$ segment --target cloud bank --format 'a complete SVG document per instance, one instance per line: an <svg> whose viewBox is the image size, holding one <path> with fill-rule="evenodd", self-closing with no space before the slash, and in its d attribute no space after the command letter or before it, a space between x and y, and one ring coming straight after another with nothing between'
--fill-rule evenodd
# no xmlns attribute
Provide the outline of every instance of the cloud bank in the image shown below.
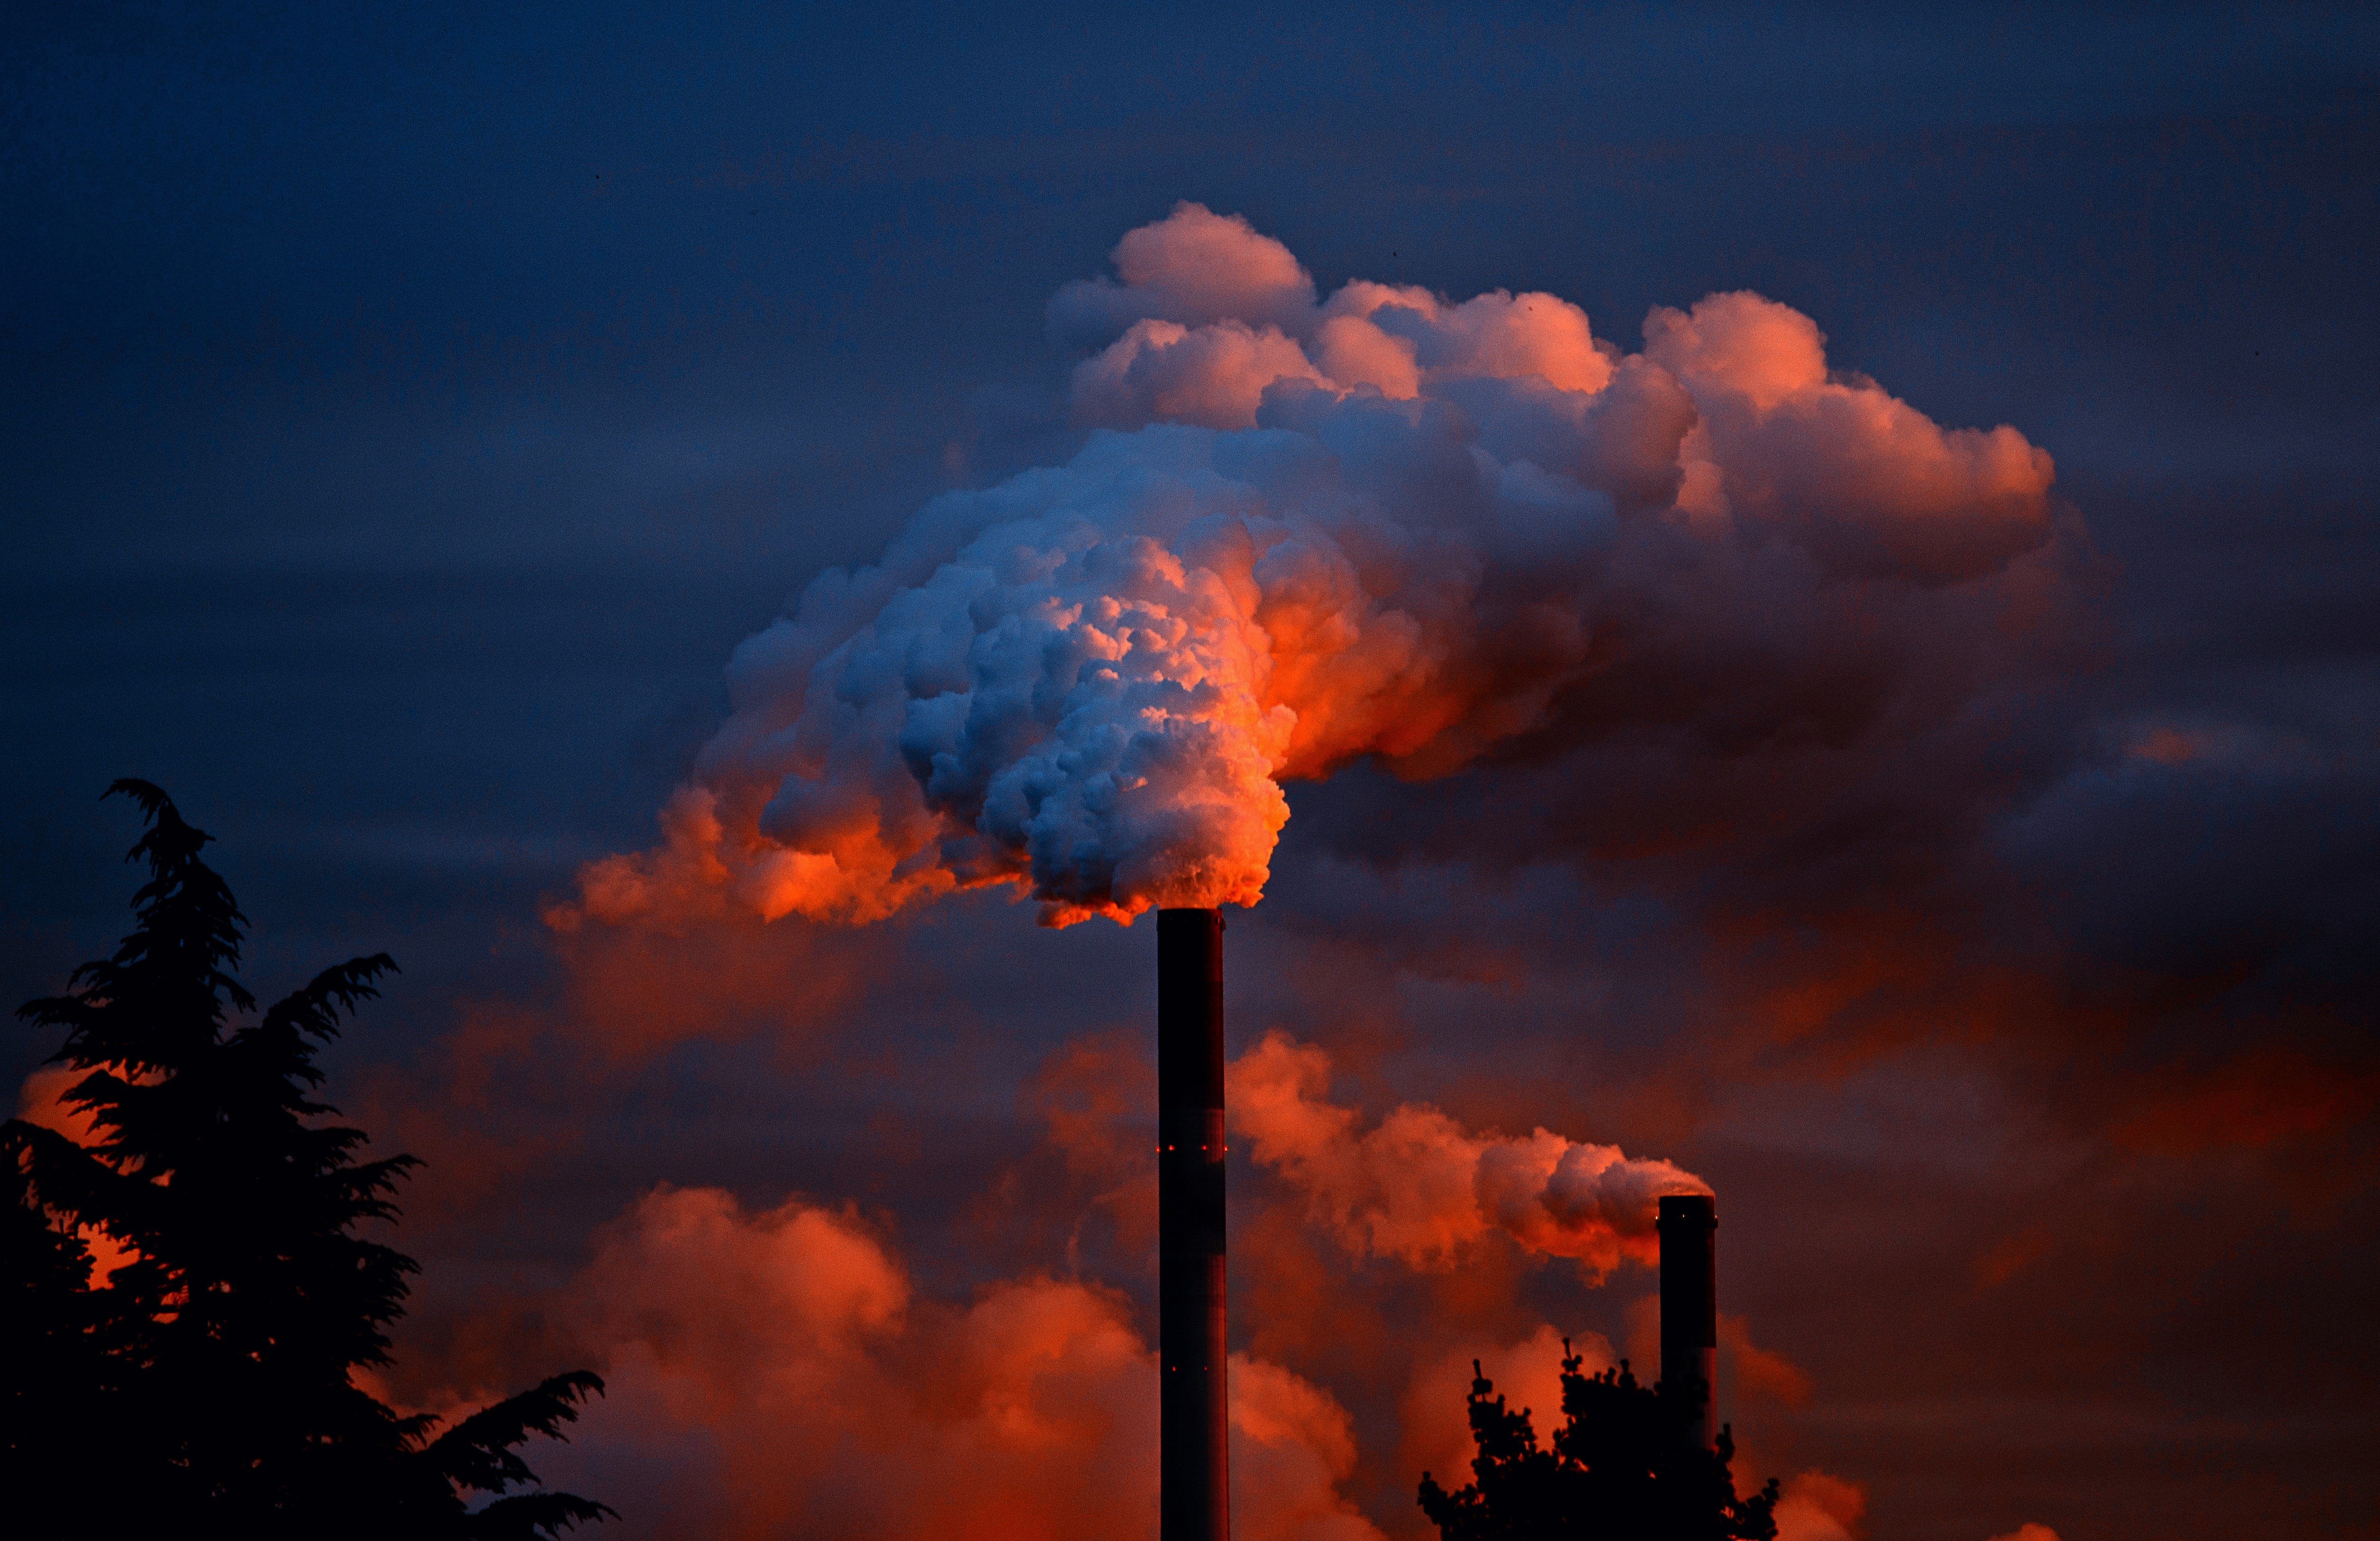
<svg viewBox="0 0 2380 1541"><path fill-rule="evenodd" d="M557 1480L598 1481L624 1514L623 1535L701 1533L736 1541L789 1535L858 1540L1062 1541L1157 1535L1158 1384L1154 1355L1122 1293L1087 1281L1034 1275L994 1281L963 1303L924 1293L887 1242L856 1214L795 1200L755 1212L719 1188L655 1188L600 1232L592 1259L576 1279L536 1303L555 1347L600 1366L610 1390L564 1446L540 1456ZM1380 1534L1337 1488L1357 1459L1349 1416L1329 1392L1281 1366L1236 1353L1231 1361L1231 1453L1236 1512L1252 1541L1378 1541ZM441 1412L477 1399L450 1391Z"/></svg>

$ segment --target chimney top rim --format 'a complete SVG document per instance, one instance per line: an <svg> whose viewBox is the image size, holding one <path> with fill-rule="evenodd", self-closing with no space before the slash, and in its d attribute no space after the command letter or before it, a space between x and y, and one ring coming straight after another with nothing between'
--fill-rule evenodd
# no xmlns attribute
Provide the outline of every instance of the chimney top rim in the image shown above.
<svg viewBox="0 0 2380 1541"><path fill-rule="evenodd" d="M1702 1223L1716 1226L1716 1195L1706 1194L1663 1195L1657 1200L1657 1223L1665 1225L1675 1223Z"/></svg>

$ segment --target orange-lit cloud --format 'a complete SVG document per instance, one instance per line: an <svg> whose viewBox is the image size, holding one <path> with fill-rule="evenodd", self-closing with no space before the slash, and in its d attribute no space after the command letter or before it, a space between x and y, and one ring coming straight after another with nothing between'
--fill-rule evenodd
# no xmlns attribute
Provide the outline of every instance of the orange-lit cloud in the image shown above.
<svg viewBox="0 0 2380 1541"><path fill-rule="evenodd" d="M1719 1350L1739 1393L1747 1398L1767 1400L1794 1409L1808 1403L1813 1390L1810 1376L1782 1354L1759 1347L1754 1342L1746 1317L1723 1312L1718 1318Z"/></svg>
<svg viewBox="0 0 2380 1541"><path fill-rule="evenodd" d="M1082 1280L1029 1276L995 1283L965 1303L926 1297L881 1236L856 1215L796 1202L751 1212L721 1190L659 1188L601 1231L586 1270L540 1306L554 1350L588 1356L606 1377L610 1392L574 1432L574 1444L542 1462L552 1476L602 1490L627 1514L624 1535L699 1527L721 1537L1017 1538L1155 1536L1157 1385L1153 1356L1122 1295ZM1336 1489L1356 1461L1349 1417L1327 1392L1282 1367L1234 1354L1232 1368L1232 1453L1237 1527L1255 1541L1376 1541L1378 1534Z"/></svg>
<svg viewBox="0 0 2380 1541"><path fill-rule="evenodd" d="M641 881L675 885L666 925L635 924L650 912L619 898L556 909L552 942L564 969L565 999L560 1004L576 1037L603 1046L615 1054L645 1054L693 1037L731 1037L763 1031L783 1042L795 1039L834 1014L878 965L881 948L840 933L828 940L809 924L766 925L762 916L723 902L722 895L673 869L674 846L650 866Z"/></svg>
<svg viewBox="0 0 2380 1541"><path fill-rule="evenodd" d="M1056 1053L1026 1088L1026 1110L1044 1121L1046 1146L1059 1154L1071 1179L1092 1187L1088 1208L1105 1215L1115 1227L1124 1256L1153 1257L1158 1233L1158 1180L1150 1136L1157 1091L1154 1069L1143 1050L1117 1035L1073 1043ZM1069 1217L1079 1234L1080 1210ZM1075 1238L1069 1237L1069 1257L1076 1252Z"/></svg>
<svg viewBox="0 0 2380 1541"><path fill-rule="evenodd" d="M1198 203L1183 202L1166 219L1128 232L1111 254L1120 282L1104 277L1069 283L1050 301L1051 331L1065 344L1104 343L1143 319L1159 318L1196 327L1231 321L1295 331L1311 313L1317 301L1314 281L1285 246L1256 232L1245 217L1217 215Z"/></svg>
<svg viewBox="0 0 2380 1541"><path fill-rule="evenodd" d="M1862 1523L1868 1501L1864 1485L1810 1470L1787 1480L1775 1512L1779 1541L1853 1541L1864 1534Z"/></svg>
<svg viewBox="0 0 2380 1541"><path fill-rule="evenodd" d="M1137 322L1121 340L1077 367L1072 384L1075 419L1087 425L1130 429L1156 419L1227 430L1255 428L1266 388L1282 379L1325 382L1296 344L1273 327L1255 330L1236 321L1225 321L1192 331L1168 320Z"/></svg>
<svg viewBox="0 0 2380 1541"><path fill-rule="evenodd" d="M1350 1416L1328 1392L1283 1368L1236 1353L1230 1357L1229 1380L1232 1529L1260 1541L1380 1541L1381 1533L1338 1488L1354 1470L1358 1454Z"/></svg>
<svg viewBox="0 0 2380 1541"><path fill-rule="evenodd" d="M1540 1128L1524 1137L1475 1134L1433 1107L1407 1104L1366 1130L1357 1110L1328 1101L1330 1064L1327 1052L1274 1031L1229 1067L1227 1106L1231 1130L1258 1165L1274 1170L1305 1199L1308 1216L1353 1255L1395 1257L1422 1269L1452 1268L1489 1233L1500 1233L1538 1253L1576 1259L1590 1277L1601 1279L1627 1256L1648 1261L1658 1255L1654 1225L1656 1200L1664 1194L1708 1192L1706 1184L1665 1160L1630 1159L1616 1147L1575 1142Z"/></svg>
<svg viewBox="0 0 2380 1541"><path fill-rule="evenodd" d="M1946 431L1866 380L1835 378L1827 368L1822 335L1809 318L1753 293L1708 296L1686 313L1658 308L1646 321L1646 356L1671 371L1694 398L1705 434L1694 450L1708 465L1713 505L1782 533L1834 570L1864 576L1899 575L1923 582L1954 582L1991 571L2049 539L2050 457L2010 428Z"/></svg>

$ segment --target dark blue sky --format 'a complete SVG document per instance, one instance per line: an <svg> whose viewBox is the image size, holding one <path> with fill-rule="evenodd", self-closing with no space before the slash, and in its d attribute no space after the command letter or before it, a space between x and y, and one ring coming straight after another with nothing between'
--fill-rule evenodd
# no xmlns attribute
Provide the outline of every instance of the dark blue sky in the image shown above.
<svg viewBox="0 0 2380 1541"><path fill-rule="evenodd" d="M2124 1192L2222 1256L2130 1323L2104 1363L2070 1350L2107 1323L2057 1291L1911 1327L1900 1352L1956 1366L1924 1383L1961 1431L1929 1434L1864 1352L1901 1286L1831 1304L1779 1222L1752 1329L1818 1377L1766 1446L1871 1484L1877 1534L1984 1539L2036 1518L2062 1535L2369 1533L2371 1482L2318 1466L2374 1434L2370 1399L2308 1366L2380 1370L2380 1339L2348 1300L2380 1244L2374 1145L2380 928L2380 22L2367 7L1277 7L1107 13L880 6L799 8L67 7L0 28L0 491L7 717L0 984L42 994L121 930L129 814L93 799L118 774L158 780L208 829L258 930L253 982L272 989L327 958L388 948L408 972L341 1052L351 1102L401 1110L436 1100L437 1062L490 1001L557 1021L540 1063L569 1059L569 986L537 915L587 859L636 847L723 709L722 664L822 566L870 559L925 498L1072 453L1046 300L1180 199L1245 215L1332 287L1348 277L1560 294L1630 349L1647 307L1751 287L1816 318L1836 369L1863 371L1946 425L2010 423L2049 452L2093 547L2094 638L2059 695L2010 724L2022 789L1973 837L2039 906L2049 942L2008 940L1985 909L1961 910L1977 950L2046 948L2109 1027L1876 1046L1852 1027L1809 1079L1834 1128L1879 1118L1873 1142L1786 1139L1804 1167L1727 1156L1776 1056L1707 1066L1652 1013L1611 1030L1634 1102L1564 1101L1783 1196L1824 1187L1872 1239L1899 1208L2031 1204L2002 1165L1965 1197L1967 1122L1912 1109L1973 1077L1976 1127L2082 1152L2059 1183L2098 1195L2037 1221L2088 1294L2170 1264L2167 1242L2087 1240ZM995 901L965 901L867 946L945 968L921 991L882 965L790 1061L734 1035L694 1036L634 1079L552 1069L516 1111L591 1131L511 1201L424 1190L425 1323L470 1320L499 1232L550 1282L579 1265L589 1228L660 1180L898 1209L914 1267L947 1287L1051 1259L979 1244L951 1159L1028 1159L1018 1088L1074 1036L1133 1020L1111 1000L1049 1006L1053 979L1138 1000L1146 938L1097 925L1048 939ZM1356 833L1408 793L1367 773L1305 789L1247 952L1287 967L1306 941L1350 958L1407 934L1341 892L1338 855L1398 866L1488 839L1451 816L1404 843ZM1492 1090L1503 1020L1516 1066L1562 1062L1567 963L1500 997L1406 993L1369 1087L1525 1124L1556 1116ZM2233 1063L2313 1065L2352 1096L2276 1134L2168 1149L2122 1122L2139 1094ZM1634 942L1627 879L1601 871L1538 896L1597 916L1543 940L1597 956L1599 1001L1648 997L1693 949ZM2157 724L2217 746L2195 770L2135 776L2117 746ZM2325 1195L2273 1235L2252 1195L2271 1183ZM1989 1241L1930 1219L1949 1278ZM1330 1037L1287 990L1234 1017L1253 1036L1264 1010ZM2036 1342L2006 1365L1955 1346L1985 1330ZM1388 1416L1346 1380L1359 1437L1392 1447ZM1363 1472L1383 1524L1412 1474ZM1435 923L1496 928L1470 897ZM1482 772L1483 802L1533 794ZM52 1046L18 1037L19 1074Z"/></svg>

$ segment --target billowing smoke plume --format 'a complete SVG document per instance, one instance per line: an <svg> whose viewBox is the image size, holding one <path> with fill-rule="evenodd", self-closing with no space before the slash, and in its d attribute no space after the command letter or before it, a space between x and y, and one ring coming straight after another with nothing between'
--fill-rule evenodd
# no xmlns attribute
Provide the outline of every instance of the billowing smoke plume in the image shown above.
<svg viewBox="0 0 2380 1541"><path fill-rule="evenodd" d="M1861 588L1934 591L1983 579L2051 538L2050 459L2011 429L1946 431L1867 380L1831 372L1810 319L1748 292L1650 314L1638 354L1595 336L1583 311L1550 294L1494 292L1455 304L1422 289L1353 281L1324 300L1290 251L1237 220L1187 203L1117 247L1117 278L1067 285L1050 307L1053 334L1092 351L1073 374L1071 409L1091 435L1071 462L934 501L875 565L819 576L790 616L743 645L729 668L734 712L665 814L662 849L595 864L559 922L617 921L727 903L764 915L865 922L952 888L1008 883L1039 901L1047 923L1257 900L1288 809L1280 785L1371 755L1409 778L1438 775L1561 723L1568 692L1658 637L1682 574L1757 593L1769 648L1791 650L1816 597ZM1650 725L1670 709L1647 695L1633 705Z"/></svg>
<svg viewBox="0 0 2380 1541"><path fill-rule="evenodd" d="M1434 1107L1404 1104L1370 1130L1360 1130L1358 1111L1327 1100L1331 1064L1325 1051L1274 1032L1231 1065L1226 1103L1232 1129L1258 1165L1276 1170L1305 1197L1310 1219L1355 1256L1394 1256L1420 1268L1451 1267L1481 1238L1499 1232L1535 1252L1575 1259L1598 1280L1626 1256L1647 1262L1658 1256L1657 1200L1663 1195L1710 1192L1706 1183L1665 1160L1630 1159L1616 1147L1573 1142L1541 1128L1518 1139L1472 1133Z"/></svg>

